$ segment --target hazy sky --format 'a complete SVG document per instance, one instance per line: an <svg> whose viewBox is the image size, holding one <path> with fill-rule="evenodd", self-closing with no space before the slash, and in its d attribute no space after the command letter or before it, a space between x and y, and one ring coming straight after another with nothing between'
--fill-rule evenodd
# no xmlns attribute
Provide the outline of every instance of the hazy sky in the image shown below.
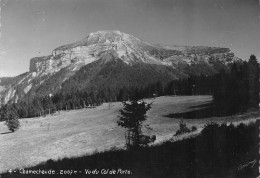
<svg viewBox="0 0 260 178"><path fill-rule="evenodd" d="M0 0L1 10L1 24L0 29L1 33L0 46L0 76L12 76L20 74L29 70L29 62L32 57L49 55L54 48L66 44L78 41L87 36L88 33L103 30L117 30L131 34L148 42L172 45L197 45L223 47L228 47L235 52L235 54L243 59L248 59L251 54L255 54L259 59L260 55L260 0Z"/></svg>

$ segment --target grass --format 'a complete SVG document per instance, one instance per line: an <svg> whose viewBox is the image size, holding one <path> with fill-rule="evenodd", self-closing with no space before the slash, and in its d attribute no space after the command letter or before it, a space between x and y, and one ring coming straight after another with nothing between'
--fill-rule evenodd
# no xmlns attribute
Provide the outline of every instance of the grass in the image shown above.
<svg viewBox="0 0 260 178"><path fill-rule="evenodd" d="M50 159L55 160L66 158L79 157L83 155L90 154L96 151L100 152L109 149L114 146L122 149L125 143L124 130L116 125L118 111L122 108L122 104L118 102L112 104L110 110L107 103L95 108L70 111L68 112L64 111L51 116L37 118L21 119L21 127L16 133L9 133L3 122L0 123L0 173L4 172L10 169L29 167L45 162ZM174 97L169 96L145 100L148 102L153 102L152 108L148 113L147 122L154 130L144 130L145 134L155 134L157 139L154 145L162 143L172 138L172 137L178 129L180 119L166 117L164 116L173 112L180 113L194 110L195 106L206 104L212 100L212 96L182 96ZM215 117L203 119L190 119L184 120L188 127L194 126L198 127L198 131L187 136L184 136L174 139L177 140L183 137L192 137L192 134L198 134L206 123L213 122L222 122L226 121L235 122L240 122L244 120L251 122L251 117L257 117L257 115L244 117L245 115L225 118L219 118Z"/></svg>
<svg viewBox="0 0 260 178"><path fill-rule="evenodd" d="M258 176L259 160L259 121L246 125L241 123L237 126L231 125L227 126L224 124L220 125L216 124L209 124L202 130L201 134L195 137L175 142L168 141L162 144L158 145L131 151L120 149L114 149L103 152L96 152L95 154L72 158L65 158L57 161L49 160L46 162L25 170L55 170L55 176L51 175L35 176L38 177L64 177L60 170L73 170L79 172L66 177L123 177L146 178L168 177L183 178L187 177L198 178L204 177L219 178L227 178L231 177L242 178L246 177L249 178ZM1 175L4 177L29 177L32 175L26 175L18 173L6 174ZM110 175L101 173L101 169L110 170L115 170L115 174ZM97 174L85 174L85 170L98 170ZM123 172L122 170L128 170Z"/></svg>

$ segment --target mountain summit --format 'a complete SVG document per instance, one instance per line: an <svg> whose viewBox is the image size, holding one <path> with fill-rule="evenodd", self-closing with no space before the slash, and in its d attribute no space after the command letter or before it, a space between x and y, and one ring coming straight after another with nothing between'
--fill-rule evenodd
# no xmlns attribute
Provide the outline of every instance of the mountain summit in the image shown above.
<svg viewBox="0 0 260 178"><path fill-rule="evenodd" d="M126 34L118 31L99 31L94 33L90 33L87 37L82 40L78 42L61 46L57 48L52 51L52 55L44 57L38 57L31 59L30 66L30 72L45 72L49 73L58 70L67 66L73 63L80 63L85 65L99 59L104 55L111 54L115 55L127 64L131 64L135 62L140 62L162 64L168 64L160 60L159 60L149 53L152 48L159 50L161 49L159 47L145 42L131 35Z"/></svg>
<svg viewBox="0 0 260 178"><path fill-rule="evenodd" d="M16 77L3 80L0 83L0 95L2 104L9 102L16 102L20 100L57 93L58 91L72 90L72 84L81 90L87 90L96 91L101 86L110 88L112 86L114 92L118 92L118 89L132 85L147 85L152 82L159 81L167 81L186 77L190 75L210 75L215 73L222 68L226 68L229 63L239 60L228 48L208 47L199 46L195 47L185 46L172 46L156 45L145 42L131 35L116 31L98 31L90 34L85 38L78 42L61 46L53 50L51 55L47 56L31 58L30 63L30 71Z"/></svg>

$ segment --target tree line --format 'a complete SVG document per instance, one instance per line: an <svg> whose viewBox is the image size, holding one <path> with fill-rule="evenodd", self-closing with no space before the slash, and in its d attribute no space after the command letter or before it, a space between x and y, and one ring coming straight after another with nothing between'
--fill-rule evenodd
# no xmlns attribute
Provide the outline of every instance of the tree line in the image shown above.
<svg viewBox="0 0 260 178"><path fill-rule="evenodd" d="M153 83L149 84L145 87L132 87L128 88L124 87L117 92L104 89L100 92L96 93L92 91L81 90L71 91L68 93L64 93L60 92L53 95L49 95L42 97L36 97L29 102L25 100L17 103L3 106L2 110L7 107L11 108L17 112L20 118L33 117L41 116L53 113L60 110L68 110L79 109L87 107L93 107L98 106L105 102L126 101L130 99L141 99L167 95L199 95L212 94L211 86L212 76L191 76L184 79L178 80L174 80L168 83L164 83L160 81Z"/></svg>

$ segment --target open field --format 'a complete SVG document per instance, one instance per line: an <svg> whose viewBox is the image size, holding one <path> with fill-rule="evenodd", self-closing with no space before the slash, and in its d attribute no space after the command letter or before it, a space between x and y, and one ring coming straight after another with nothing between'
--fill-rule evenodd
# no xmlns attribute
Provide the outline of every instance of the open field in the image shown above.
<svg viewBox="0 0 260 178"><path fill-rule="evenodd" d="M52 116L24 119L20 120L21 124L21 128L16 133L9 133L3 122L0 123L0 173L10 169L32 166L41 162L47 161L49 159L57 159L67 157L81 156L87 153L91 153L96 150L101 151L115 146L119 147L123 147L125 142L124 137L124 130L116 124L118 112L122 107L122 103L112 103L111 107L106 103L96 108L90 109L85 109L69 111L63 111ZM176 97L168 96L145 100L148 102L153 102L152 108L148 113L147 122L154 130L143 130L147 133L156 135L158 144L164 140L171 138L178 128L180 119L170 118L164 116L173 113L186 112L196 109L196 106L208 103L212 100L212 96L180 96ZM189 119L185 121L189 127L194 126L201 128L207 123L212 121L221 122L226 118L219 118L213 117L205 119ZM228 117L228 121L239 121L240 116Z"/></svg>

